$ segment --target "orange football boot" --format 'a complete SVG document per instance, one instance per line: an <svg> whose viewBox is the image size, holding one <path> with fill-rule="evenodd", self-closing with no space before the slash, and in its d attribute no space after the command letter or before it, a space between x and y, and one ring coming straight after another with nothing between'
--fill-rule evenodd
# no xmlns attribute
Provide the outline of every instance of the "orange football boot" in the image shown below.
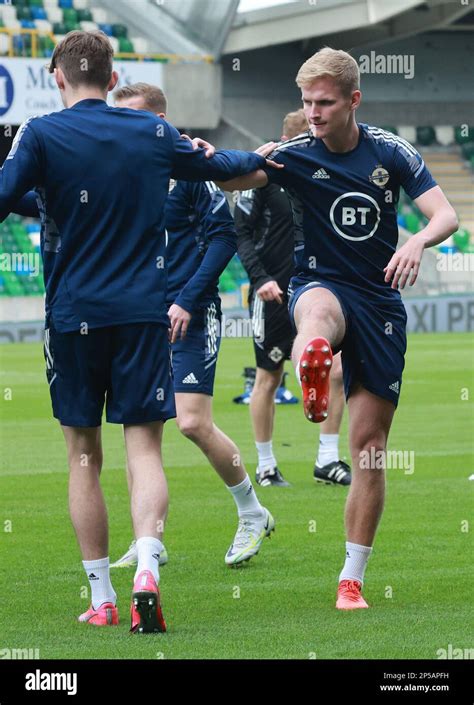
<svg viewBox="0 0 474 705"><path fill-rule="evenodd" d="M362 586L360 582L356 580L343 580L339 583L337 595L336 609L349 610L369 607L361 594L361 588Z"/></svg>

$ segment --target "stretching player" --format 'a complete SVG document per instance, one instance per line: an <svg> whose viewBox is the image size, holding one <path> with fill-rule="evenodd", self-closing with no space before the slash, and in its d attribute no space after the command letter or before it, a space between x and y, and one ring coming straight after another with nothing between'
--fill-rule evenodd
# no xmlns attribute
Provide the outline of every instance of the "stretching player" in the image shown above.
<svg viewBox="0 0 474 705"><path fill-rule="evenodd" d="M254 348L257 371L250 401L250 409L258 457L256 480L262 486L288 486L280 471L274 454L272 440L275 410L275 392L281 382L285 360L290 359L294 333L287 306L287 289L294 270L293 256L294 240L293 217L290 201L284 189L274 183L266 187L242 192L236 204L234 216L238 237L238 253L250 279L249 307L254 335ZM341 357L337 354L331 372L330 415L321 425L318 454L313 472L316 481L349 486L351 478L349 465L339 459L338 446L339 434L344 408L344 400ZM308 131L308 124L304 111L301 109L284 116L282 142Z"/></svg>
<svg viewBox="0 0 474 705"><path fill-rule="evenodd" d="M104 33L73 31L56 46L50 64L66 110L27 120L19 129L0 173L0 221L4 220L17 203L31 188L36 190L42 222L42 249L46 294L45 356L54 416L59 419L66 441L70 471L69 494L71 516L91 588L92 606L78 619L93 625L118 624L116 600L109 573L107 513L99 480L102 465L101 422L104 403L108 422L123 424L128 466L133 478L131 509L138 553L138 563L132 595L131 631L165 631L158 590L158 561L168 502L167 488L161 460L161 439L164 420L175 416L174 393L169 363L168 318L165 297L166 268L165 259L164 209L170 177L196 180L232 178L265 165L263 157L242 152L221 152L212 157L181 138L177 130L160 118L145 112L110 108L104 100L117 83L118 75L112 68L113 48Z"/></svg>
<svg viewBox="0 0 474 705"><path fill-rule="evenodd" d="M328 415L329 375L334 352L342 350L345 392L348 399L350 445L353 463L352 482L346 505L346 559L340 578L336 607L343 610L368 607L360 591L383 507L385 479L379 458L384 458L390 428L399 397L406 345L406 313L398 289L415 282L424 250L443 241L458 227L455 212L425 166L422 157L408 142L384 130L355 122L355 113L361 101L359 67L348 53L324 47L301 66L296 81L301 90L305 113L313 131L278 146L273 158L285 168L273 171L266 168L223 185L229 190L259 188L275 182L286 189L292 200L296 231L295 251L298 274L291 280L290 313L298 330L291 357L302 382L305 416L313 422L323 421ZM401 185L428 219L428 224L397 251L397 206Z"/></svg>
<svg viewBox="0 0 474 705"><path fill-rule="evenodd" d="M220 343L221 308L218 292L218 278L236 251L236 233L225 195L213 182L200 183L172 182L165 209L165 225L168 239L166 253L168 269L168 281L166 299L171 326L172 357L177 423L180 431L200 448L232 494L237 507L239 524L234 540L225 557L226 565L236 565L247 560L258 552L263 540L274 528L274 520L268 511L260 505L244 467L238 448L212 421L212 399L217 359ZM144 83L119 88L114 95L116 106L153 112L164 120L167 108L166 98L161 88ZM124 567L137 564L136 542L132 542L127 553L111 567ZM132 485L132 475L127 473L129 489Z"/></svg>

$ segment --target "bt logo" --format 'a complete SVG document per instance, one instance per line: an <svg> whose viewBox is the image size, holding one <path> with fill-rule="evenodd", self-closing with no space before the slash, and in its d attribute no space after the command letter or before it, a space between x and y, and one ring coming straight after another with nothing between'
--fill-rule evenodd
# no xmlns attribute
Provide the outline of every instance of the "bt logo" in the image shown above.
<svg viewBox="0 0 474 705"><path fill-rule="evenodd" d="M380 221L380 207L374 198L363 193L357 192L348 192L338 197L333 203L330 210L330 220L335 231L343 238L354 241L360 241L368 239L373 236L377 229Z"/></svg>

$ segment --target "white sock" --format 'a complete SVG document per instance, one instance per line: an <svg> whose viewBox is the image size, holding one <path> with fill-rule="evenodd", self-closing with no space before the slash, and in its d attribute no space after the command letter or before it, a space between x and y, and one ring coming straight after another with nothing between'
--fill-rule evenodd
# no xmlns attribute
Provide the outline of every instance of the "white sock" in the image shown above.
<svg viewBox="0 0 474 705"><path fill-rule="evenodd" d="M255 443L258 455L258 471L269 467L274 468L277 464L276 458L273 453L272 444L272 440L266 442L257 442Z"/></svg>
<svg viewBox="0 0 474 705"><path fill-rule="evenodd" d="M110 602L115 605L117 597L110 580L109 563L109 556L101 559L86 561L82 561L89 580L91 591L91 601L93 609L98 609L102 603Z"/></svg>
<svg viewBox="0 0 474 705"><path fill-rule="evenodd" d="M163 544L158 538L152 537L142 537L136 540L136 545L138 557L138 564L134 579L136 579L139 573L145 570L151 571L157 583L159 582L159 556L163 549Z"/></svg>
<svg viewBox="0 0 474 705"><path fill-rule="evenodd" d="M248 473L242 482L235 486L227 486L228 490L232 494L237 507L239 517L244 514L247 515L249 514L257 516L261 516L263 513L263 509L256 495L250 479Z"/></svg>
<svg viewBox="0 0 474 705"><path fill-rule="evenodd" d="M373 548L347 542L346 543L346 558L345 563L339 578L339 582L342 580L358 580L362 585L364 578L364 574L368 560Z"/></svg>
<svg viewBox="0 0 474 705"><path fill-rule="evenodd" d="M322 467L328 464L339 460L338 453L339 455L338 446L339 434L320 434L319 443L319 447L317 459L317 466Z"/></svg>
<svg viewBox="0 0 474 705"><path fill-rule="evenodd" d="M302 387L302 385L299 371L300 367L300 361L298 361L296 368L294 368L296 379L301 389Z"/></svg>

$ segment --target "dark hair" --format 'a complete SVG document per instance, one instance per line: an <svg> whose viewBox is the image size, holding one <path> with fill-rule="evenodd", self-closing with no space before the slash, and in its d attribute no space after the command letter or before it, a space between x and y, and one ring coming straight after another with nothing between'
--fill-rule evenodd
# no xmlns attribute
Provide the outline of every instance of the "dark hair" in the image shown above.
<svg viewBox="0 0 474 705"><path fill-rule="evenodd" d="M137 96L142 96L147 109L156 113L167 113L167 100L163 91L160 87L142 82L139 82L134 84L124 86L118 89L114 93L114 100L118 101Z"/></svg>
<svg viewBox="0 0 474 705"><path fill-rule="evenodd" d="M113 48L107 36L101 31L86 32L77 30L68 33L55 47L49 67L49 72L53 73L55 68L61 68L67 81L74 87L85 85L106 89L111 79L113 58Z"/></svg>

